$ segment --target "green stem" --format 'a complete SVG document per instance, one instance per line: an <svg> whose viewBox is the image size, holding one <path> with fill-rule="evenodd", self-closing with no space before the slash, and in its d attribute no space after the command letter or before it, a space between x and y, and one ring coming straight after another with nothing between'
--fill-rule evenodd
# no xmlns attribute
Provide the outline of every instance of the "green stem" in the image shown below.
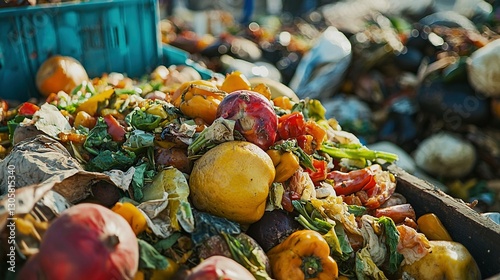
<svg viewBox="0 0 500 280"><path fill-rule="evenodd" d="M301 202L297 200L292 200L292 206L293 204L295 210L300 214L296 219L301 225L308 229L314 230L322 234L326 233L334 226L327 221L316 218L313 219Z"/></svg>
<svg viewBox="0 0 500 280"><path fill-rule="evenodd" d="M130 89L115 89L115 93L117 94L121 94L132 95L137 93L136 89L134 88Z"/></svg>
<svg viewBox="0 0 500 280"><path fill-rule="evenodd" d="M270 280L272 279L265 270L265 266L261 263L258 260L255 256L252 258L252 251L248 248L243 245L239 240L229 234L223 233L222 234L225 239L231 253L231 254L235 260L249 270L257 280ZM258 263L256 264L249 259L249 257Z"/></svg>
<svg viewBox="0 0 500 280"><path fill-rule="evenodd" d="M99 151L95 149L89 147L85 147L86 150L91 154L97 156L99 153Z"/></svg>
<svg viewBox="0 0 500 280"><path fill-rule="evenodd" d="M315 218L314 221L315 225L321 230L318 231L324 234L328 232L333 226L332 224L326 221L322 220L318 218Z"/></svg>
<svg viewBox="0 0 500 280"><path fill-rule="evenodd" d="M298 146L294 150L293 152L299 157L299 161L303 166L308 168L312 170L312 171L316 171L315 167L313 166L311 158Z"/></svg>
<svg viewBox="0 0 500 280"><path fill-rule="evenodd" d="M382 159L391 163L399 159L396 154L386 152L369 150L369 149L363 147L357 148L340 148L333 146L329 144L323 144L320 150L326 153L333 157L338 158L342 158L355 159L364 158L368 160Z"/></svg>
<svg viewBox="0 0 500 280"><path fill-rule="evenodd" d="M83 86L83 83L81 83L70 92L70 96L74 96L78 93L77 92L81 90Z"/></svg>
<svg viewBox="0 0 500 280"><path fill-rule="evenodd" d="M210 143L210 142L205 136L207 130L206 129L202 131L198 136L188 147L188 157L190 157L194 156L202 149Z"/></svg>
<svg viewBox="0 0 500 280"><path fill-rule="evenodd" d="M311 230L318 231L319 233L319 228L315 227L306 217L300 214L296 219L299 224L301 224L305 228Z"/></svg>
<svg viewBox="0 0 500 280"><path fill-rule="evenodd" d="M289 139L282 142L283 143L276 144L270 147L270 149L273 149L285 152L289 151L294 153L299 159L299 161L301 165L314 171L316 171L315 167L313 166L312 161L309 155L305 153L297 143L298 142L294 139Z"/></svg>
<svg viewBox="0 0 500 280"><path fill-rule="evenodd" d="M301 269L304 274L304 278L307 279L317 279L319 274L323 271L323 270L320 258L313 255L305 257L302 260Z"/></svg>

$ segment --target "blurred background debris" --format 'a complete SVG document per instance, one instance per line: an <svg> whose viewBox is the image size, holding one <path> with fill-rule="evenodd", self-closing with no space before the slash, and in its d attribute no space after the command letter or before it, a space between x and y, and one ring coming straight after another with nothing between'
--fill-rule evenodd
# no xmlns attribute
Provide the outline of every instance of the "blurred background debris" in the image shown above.
<svg viewBox="0 0 500 280"><path fill-rule="evenodd" d="M468 202L477 200L479 209L485 211L499 211L498 179L500 175L500 92L498 85L500 66L499 36L500 22L499 1L466 0L416 1L387 0L311 1L252 0L199 2L199 1L169 1L162 15L162 41L190 52L191 58L212 70L223 74L238 70L248 77L269 78L288 86L301 98L313 98L321 100L330 117L336 118L343 129L353 132L366 144L377 149L398 153L400 157L399 165L410 173L430 181L453 196Z"/></svg>

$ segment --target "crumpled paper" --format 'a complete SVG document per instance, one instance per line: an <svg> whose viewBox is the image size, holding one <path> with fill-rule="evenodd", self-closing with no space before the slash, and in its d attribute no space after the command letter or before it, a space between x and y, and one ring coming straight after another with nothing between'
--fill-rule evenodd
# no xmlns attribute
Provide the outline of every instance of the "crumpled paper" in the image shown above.
<svg viewBox="0 0 500 280"><path fill-rule="evenodd" d="M124 189L128 183L123 181L124 177L119 180L113 177L123 175L111 172L110 175L102 173L85 171L81 165L73 158L65 147L56 140L46 135L37 135L36 137L28 139L17 144L5 159L0 162L0 208L0 221L5 221L12 209L17 214L25 214L30 212L36 203L40 200L51 190L55 191L63 196L70 203L77 203L90 195L92 185L103 180L117 186L115 182L121 181L120 188ZM11 187L15 187L14 198L10 200L10 204L14 201L14 205L10 205L8 193Z"/></svg>

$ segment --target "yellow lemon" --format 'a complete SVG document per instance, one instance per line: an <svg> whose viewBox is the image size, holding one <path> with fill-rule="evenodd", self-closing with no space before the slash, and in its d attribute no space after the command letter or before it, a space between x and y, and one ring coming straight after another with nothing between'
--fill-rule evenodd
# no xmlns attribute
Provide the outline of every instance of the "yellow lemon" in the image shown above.
<svg viewBox="0 0 500 280"><path fill-rule="evenodd" d="M191 199L195 208L242 224L250 224L257 221L263 216L270 187L275 175L275 169L272 161L265 151L254 144L244 141L230 141L218 145L210 150L195 162L189 181Z"/></svg>

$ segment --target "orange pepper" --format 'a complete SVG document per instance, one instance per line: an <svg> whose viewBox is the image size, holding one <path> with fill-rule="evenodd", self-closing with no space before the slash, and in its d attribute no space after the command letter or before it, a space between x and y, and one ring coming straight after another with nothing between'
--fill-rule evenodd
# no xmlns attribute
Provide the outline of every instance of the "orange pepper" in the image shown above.
<svg viewBox="0 0 500 280"><path fill-rule="evenodd" d="M94 95L82 103L77 106L76 112L83 111L87 113L92 116L95 116L97 112L98 108L98 104L107 100L109 100L114 93L114 89L110 89L102 92L98 94Z"/></svg>

